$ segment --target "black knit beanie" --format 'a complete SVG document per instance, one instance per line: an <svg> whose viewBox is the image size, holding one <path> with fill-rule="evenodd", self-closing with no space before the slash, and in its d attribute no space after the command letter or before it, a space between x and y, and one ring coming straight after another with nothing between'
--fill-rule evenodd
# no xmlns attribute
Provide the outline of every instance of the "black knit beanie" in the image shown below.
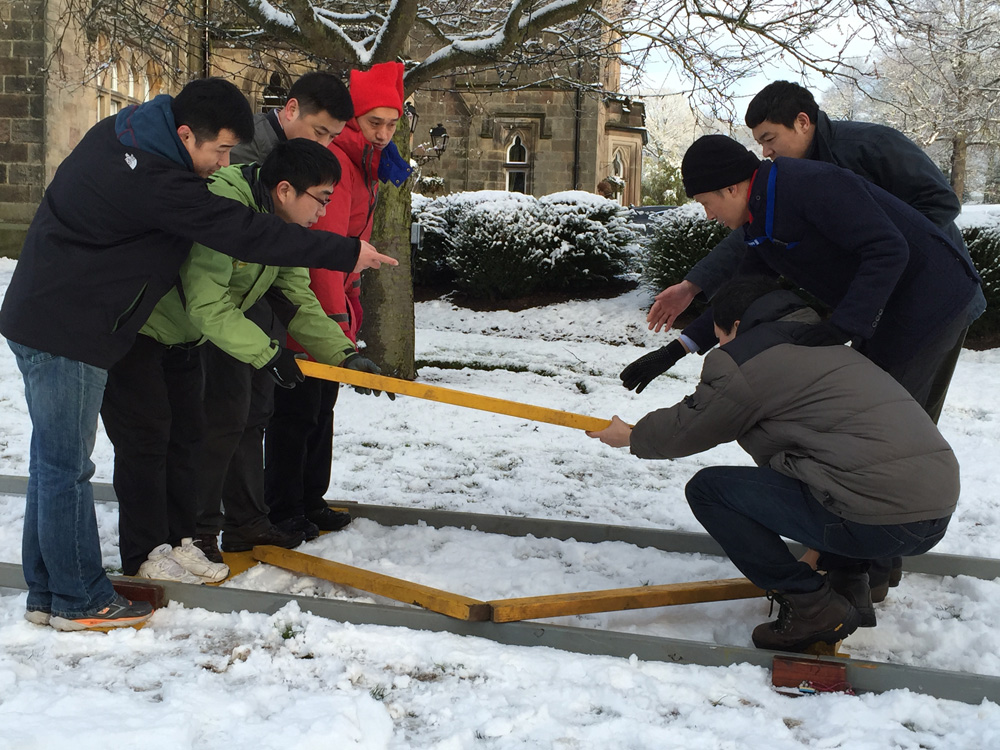
<svg viewBox="0 0 1000 750"><path fill-rule="evenodd" d="M760 164L760 159L735 140L725 135L715 134L701 137L690 146L683 157L681 168L683 185L689 198L698 194L722 189L739 183L751 177Z"/></svg>

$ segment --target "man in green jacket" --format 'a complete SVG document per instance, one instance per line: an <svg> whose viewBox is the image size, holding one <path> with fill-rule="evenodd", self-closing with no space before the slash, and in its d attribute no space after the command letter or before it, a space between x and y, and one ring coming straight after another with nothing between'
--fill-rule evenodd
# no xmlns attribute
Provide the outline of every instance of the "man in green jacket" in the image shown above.
<svg viewBox="0 0 1000 750"><path fill-rule="evenodd" d="M177 286L160 301L140 333L140 345L116 375L120 381L103 404L102 415L115 449L117 467L156 482L176 454L198 455L201 468L190 480L188 493L173 492L166 501L151 502L161 491L119 497L121 551L124 573L189 582L219 580L227 574L226 566L209 561L191 541L197 533L195 515L206 497L219 497L229 462L244 433L252 390L274 382L289 388L302 379L295 357L244 315L269 289L280 308L284 323L317 361L374 372L378 369L356 352L338 324L326 317L311 290L305 269L246 263L196 243L181 270ZM210 182L210 191L307 228L321 216L341 173L336 159L324 147L301 138L277 145L263 165L236 165L218 170ZM235 548L248 549L255 544L297 545L303 539L278 533L269 522L265 508L226 508L226 536ZM230 383L229 393L203 398L202 359L215 376ZM190 353L191 362L177 381L160 364L165 354ZM262 481L262 465L246 481Z"/></svg>

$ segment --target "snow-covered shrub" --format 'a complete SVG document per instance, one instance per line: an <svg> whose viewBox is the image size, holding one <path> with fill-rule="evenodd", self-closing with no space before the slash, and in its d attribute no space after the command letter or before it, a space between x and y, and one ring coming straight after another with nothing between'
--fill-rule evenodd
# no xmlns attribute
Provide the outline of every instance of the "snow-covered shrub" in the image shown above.
<svg viewBox="0 0 1000 750"><path fill-rule="evenodd" d="M538 203L548 208L561 244L553 257L552 278L546 288L581 291L597 287L629 271L636 239L631 225L629 211L620 205L597 195L579 191L566 191L542 197Z"/></svg>
<svg viewBox="0 0 1000 750"><path fill-rule="evenodd" d="M642 282L644 286L654 294L682 280L691 268L729 234L730 230L717 222L706 220L702 207L695 202L653 216L647 228L648 239L643 254Z"/></svg>
<svg viewBox="0 0 1000 750"><path fill-rule="evenodd" d="M454 287L473 298L493 301L527 296L544 288L545 282L552 272L553 263L552 258L560 249L560 242L550 226L534 210L496 211L483 204L476 204L461 214L453 231L453 243L447 258L448 265L455 274Z"/></svg>
<svg viewBox="0 0 1000 750"><path fill-rule="evenodd" d="M573 292L591 289L627 272L634 247L634 236L625 210L613 202L588 193L570 191L538 199L523 194L498 191L480 191L453 194L429 201L423 198L413 204L413 219L424 227L424 246L414 259L414 276L418 284L448 285L470 296L493 300L525 296L535 292L557 290Z"/></svg>
<svg viewBox="0 0 1000 750"><path fill-rule="evenodd" d="M411 206L412 220L423 227L423 238L421 247L412 260L412 271L414 283L419 285L438 286L449 283L453 280L454 275L448 267L446 259L451 246L450 227L455 220L456 209L444 199L431 199L414 192L411 197Z"/></svg>
<svg viewBox="0 0 1000 750"><path fill-rule="evenodd" d="M969 333L970 343L981 343L992 347L1000 343L1000 226L973 226L963 228L962 232L972 260L982 279L982 289L987 301L987 308L983 315L972 324Z"/></svg>

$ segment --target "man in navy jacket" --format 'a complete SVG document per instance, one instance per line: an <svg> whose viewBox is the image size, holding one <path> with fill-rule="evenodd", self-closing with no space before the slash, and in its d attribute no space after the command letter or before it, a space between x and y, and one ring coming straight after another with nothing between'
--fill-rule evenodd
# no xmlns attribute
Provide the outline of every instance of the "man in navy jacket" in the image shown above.
<svg viewBox="0 0 1000 750"><path fill-rule="evenodd" d="M126 352L158 299L172 286L193 242L200 242L249 262L325 267L347 271L397 262L356 239L311 232L209 192L204 178L228 163L231 147L253 136L250 106L236 87L217 78L190 82L175 99L162 94L150 102L128 108L94 126L59 167L34 218L0 312L0 331L7 339L22 373L33 432L21 563L29 587L26 619L65 630L128 626L149 618L149 606L117 596L103 568L90 478L95 470L90 460L108 369Z"/></svg>
<svg viewBox="0 0 1000 750"><path fill-rule="evenodd" d="M961 203L936 165L911 140L892 128L870 123L833 121L821 111L811 93L800 85L778 80L763 88L748 105L745 119L766 158L787 157L829 163L848 169L887 191L919 211L941 229L968 258L962 237L954 222L961 209ZM684 280L659 294L647 318L651 327L669 326L699 292L711 298L720 285L735 274L746 248L742 234L734 231L689 271ZM678 340L637 360L621 374L625 386L640 393L648 383L671 367L689 351L707 352L715 343L710 316L704 316L685 328ZM943 406L952 371L961 346L954 348L937 384L921 403L936 422ZM966 313L967 326L984 312L986 304L982 291L978 289Z"/></svg>
<svg viewBox="0 0 1000 750"><path fill-rule="evenodd" d="M915 209L852 172L825 163L779 157L773 162L763 162L734 140L720 134L701 137L688 150L681 165L685 191L704 207L707 217L743 233L747 247L738 275L765 273L784 276L831 308L831 318L815 327L800 343L815 345L853 343L855 347L892 375L919 403L924 404L940 370L966 329L968 309L979 288L980 280L967 255L948 236Z"/></svg>

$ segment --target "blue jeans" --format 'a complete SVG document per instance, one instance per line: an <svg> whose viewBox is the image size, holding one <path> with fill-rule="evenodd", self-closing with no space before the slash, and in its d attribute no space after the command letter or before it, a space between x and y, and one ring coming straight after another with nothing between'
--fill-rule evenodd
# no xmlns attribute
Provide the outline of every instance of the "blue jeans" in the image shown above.
<svg viewBox="0 0 1000 750"><path fill-rule="evenodd" d="M699 471L686 486L686 495L692 512L745 576L762 589L787 593L805 593L817 590L823 583L822 577L790 552L782 536L802 543L822 553L828 568L853 568L874 558L918 555L928 551L944 536L950 516L939 519L890 525L863 524L847 520L827 510L813 495L806 484L765 467L711 467Z"/></svg>
<svg viewBox="0 0 1000 750"><path fill-rule="evenodd" d="M90 459L95 443L98 417L107 377L106 370L8 341L24 380L25 396L32 425L30 444L29 474L22 546L22 565L28 588L27 611L50 611L53 615L72 618L103 608L115 599L115 592L103 568L93 495L90 479L95 471Z"/></svg>

